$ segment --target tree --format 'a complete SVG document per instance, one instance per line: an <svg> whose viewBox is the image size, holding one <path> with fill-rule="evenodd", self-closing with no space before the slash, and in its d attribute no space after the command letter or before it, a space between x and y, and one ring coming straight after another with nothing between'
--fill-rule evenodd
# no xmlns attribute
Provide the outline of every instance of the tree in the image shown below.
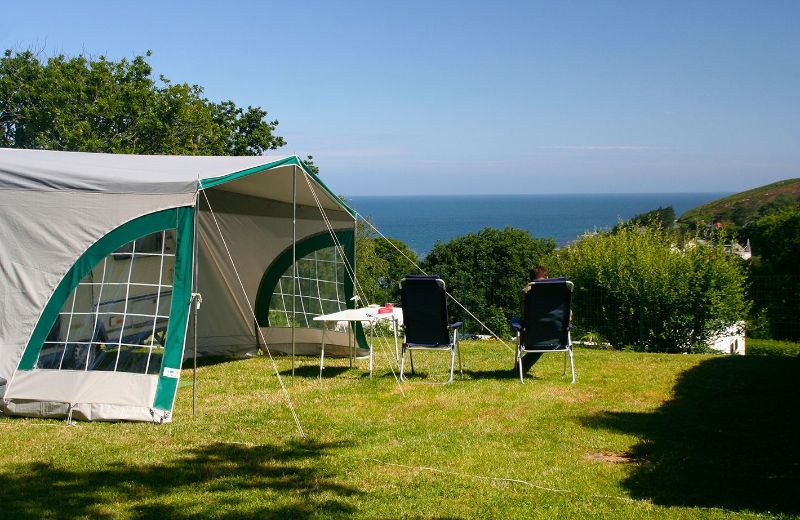
<svg viewBox="0 0 800 520"><path fill-rule="evenodd" d="M502 230L488 227L477 233L470 233L446 243L437 242L425 259L422 266L427 272L441 276L447 285L448 291L499 335L507 335L509 331L508 320L513 315L518 315L520 304L520 291L528 281L529 270L546 255L555 250L555 240L534 238L526 231L507 227ZM466 322L465 332L486 332L458 306L451 306L451 321L461 320Z"/></svg>
<svg viewBox="0 0 800 520"><path fill-rule="evenodd" d="M751 272L751 291L757 316L763 317L767 322L761 326L768 329L761 334L776 339L800 339L800 329L797 324L800 313L800 257L800 205L794 205L760 218L747 228L752 239L751 243L753 250L758 256L758 260L753 266Z"/></svg>
<svg viewBox="0 0 800 520"><path fill-rule="evenodd" d="M94 59L81 55L75 57L55 56L43 61L33 51L13 52L7 49L0 61L0 146L4 147L118 153L196 155L258 155L286 144L283 138L274 134L278 121L266 121L267 112L258 107L240 108L231 101L213 102L203 97L203 87L184 83L175 84L162 76L157 81L152 78L152 69L146 58L151 54L113 61L102 56Z"/></svg>
<svg viewBox="0 0 800 520"><path fill-rule="evenodd" d="M687 242L681 249L672 233L652 228L635 229L624 227L617 232L586 236L559 251L548 259L551 275L564 275L575 283L574 304L574 324L579 331L598 333L616 347L635 346L642 350L664 352L691 352L728 327L744 319L749 309L749 303L745 296L746 272L741 259L725 252L724 246L694 241Z"/></svg>
<svg viewBox="0 0 800 520"><path fill-rule="evenodd" d="M357 276L360 288L369 302L381 304L389 302L399 304L400 300L399 289L399 280L407 273L419 273L416 266L419 262L417 255L403 242L397 239L385 239L379 236L363 221L359 221L357 227Z"/></svg>
<svg viewBox="0 0 800 520"><path fill-rule="evenodd" d="M676 217L674 209L671 205L666 207L660 207L655 210L652 210L645 213L638 214L621 224L619 224L612 229L616 232L620 227L652 227L664 229L672 229Z"/></svg>

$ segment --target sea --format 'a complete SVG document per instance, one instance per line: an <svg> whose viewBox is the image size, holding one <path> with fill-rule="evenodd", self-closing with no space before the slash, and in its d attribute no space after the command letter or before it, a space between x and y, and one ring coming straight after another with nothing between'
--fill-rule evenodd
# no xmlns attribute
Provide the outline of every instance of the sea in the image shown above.
<svg viewBox="0 0 800 520"><path fill-rule="evenodd" d="M476 232L486 227L503 228L507 226L526 230L536 237L552 237L560 248L587 232L611 228L620 221L660 207L672 206L677 216L692 208L730 194L704 192L699 193L576 194L484 195L434 196L354 196L347 199L356 211L367 218L387 237L402 240L422 258L429 252L437 241L445 242L470 232Z"/></svg>

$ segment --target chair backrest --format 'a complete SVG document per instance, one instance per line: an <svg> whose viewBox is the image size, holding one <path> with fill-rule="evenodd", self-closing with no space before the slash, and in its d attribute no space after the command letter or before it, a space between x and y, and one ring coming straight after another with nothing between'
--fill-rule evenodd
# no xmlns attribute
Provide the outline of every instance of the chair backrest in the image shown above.
<svg viewBox="0 0 800 520"><path fill-rule="evenodd" d="M406 275L400 282L401 305L403 313L403 321L405 330L406 342L411 344L437 346L449 344L451 340L448 329L448 318L446 294L444 281L436 276L426 276Z"/></svg>
<svg viewBox="0 0 800 520"><path fill-rule="evenodd" d="M563 278L538 280L530 283L524 290L524 306L523 313L524 341L523 345L527 349L541 350L556 349L567 345L569 341L568 334L569 329L573 283Z"/></svg>

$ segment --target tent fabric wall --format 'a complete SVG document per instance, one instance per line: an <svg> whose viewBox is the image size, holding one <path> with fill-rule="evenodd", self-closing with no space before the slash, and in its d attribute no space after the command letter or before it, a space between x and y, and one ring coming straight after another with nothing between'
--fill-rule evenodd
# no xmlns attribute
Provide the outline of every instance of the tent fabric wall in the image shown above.
<svg viewBox="0 0 800 520"><path fill-rule="evenodd" d="M0 383L0 406L6 413L45 416L70 415L86 419L170 421L186 334L187 298L173 300L167 342L175 343L165 351L162 372L156 375L44 370L33 367L23 354L40 348L33 336L46 308L80 258L105 237L140 218L166 210L192 209L199 206L197 238L200 289L205 297L198 338L205 354L241 353L255 344L255 324L215 225L220 225L251 303L255 300L261 278L275 256L292 244L292 224L287 215L296 200L298 240L327 230L317 203L321 205L336 230L352 229L355 214L294 156L280 158L258 157L198 157L140 156L0 149ZM190 261L193 241L184 237L178 248L184 248L183 258ZM235 337L233 349L219 341L219 336ZM217 218L215 223L202 201L207 197ZM189 268L185 263L179 271L188 279Z"/></svg>
<svg viewBox="0 0 800 520"><path fill-rule="evenodd" d="M3 399L10 404L9 413L19 413L18 403L30 401L57 402L67 399L68 404L101 402L106 405L124 407L130 411L138 409L136 413L164 420L171 412L177 388L177 378L171 376L169 370L179 370L182 359L184 333L188 316L188 308L191 291L192 242L194 218L194 208L188 207L156 212L135 219L106 234L88 249L60 281L40 316L22 355L16 371ZM37 370L34 366L45 339L69 294L97 263L126 243L153 232L176 228L178 237L169 326L160 375L64 370Z"/></svg>

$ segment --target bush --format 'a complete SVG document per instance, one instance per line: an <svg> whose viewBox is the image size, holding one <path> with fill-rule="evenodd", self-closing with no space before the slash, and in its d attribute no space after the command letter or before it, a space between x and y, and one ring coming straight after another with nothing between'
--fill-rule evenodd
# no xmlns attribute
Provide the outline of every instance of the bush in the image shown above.
<svg viewBox="0 0 800 520"><path fill-rule="evenodd" d="M416 266L418 259L415 253L402 241L390 238L386 240L377 236L371 228L362 221L359 221L357 230L356 259L357 278L359 283L359 290L366 301L361 301L360 305L371 303L383 304L389 302L400 304L399 287L399 281L407 273L418 274Z"/></svg>
<svg viewBox="0 0 800 520"><path fill-rule="evenodd" d="M800 343L785 341L754 339L748 338L746 344L746 355L751 356L800 356Z"/></svg>
<svg viewBox="0 0 800 520"><path fill-rule="evenodd" d="M674 235L659 229L643 229L621 228L615 233L605 233L584 237L548 258L551 274L568 276L576 285L573 306L576 332L594 330L618 349L627 344L639 350L663 352L691 352L733 323L742 320L750 307L745 295L745 271L739 258L725 253L722 247L691 242L684 248L678 248Z"/></svg>
<svg viewBox="0 0 800 520"><path fill-rule="evenodd" d="M426 272L439 275L445 280L449 292L497 334L504 338L511 332L507 322L511 316L520 313L520 291L528 283L529 270L555 249L555 242L551 239L537 239L526 231L508 227L502 230L489 227L477 233L469 233L446 243L437 242L422 264ZM464 332L487 333L458 306L450 305L451 321L465 321Z"/></svg>
<svg viewBox="0 0 800 520"><path fill-rule="evenodd" d="M751 285L751 294L755 310L753 320L756 327L754 331L761 337L800 341L800 328L797 317L800 312L800 265L797 260L800 256L800 205L795 205L761 218L746 228L751 235L753 251L759 255L758 261L753 262L750 275Z"/></svg>

